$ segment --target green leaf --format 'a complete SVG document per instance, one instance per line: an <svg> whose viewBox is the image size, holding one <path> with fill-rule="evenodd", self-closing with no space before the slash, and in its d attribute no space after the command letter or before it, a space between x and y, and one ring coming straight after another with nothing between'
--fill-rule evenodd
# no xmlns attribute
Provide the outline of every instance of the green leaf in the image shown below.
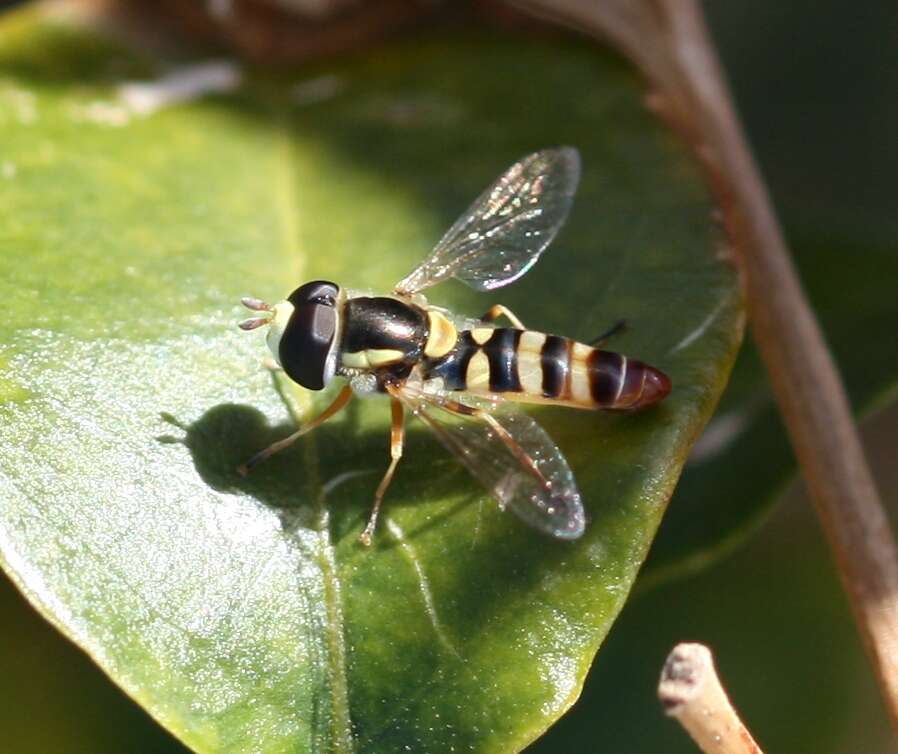
<svg viewBox="0 0 898 754"><path fill-rule="evenodd" d="M650 555L640 575L640 587L648 587L666 579L681 577L707 566L745 542L763 524L788 482L796 476L796 463L766 378L766 373L754 348L742 350L717 412L687 464ZM894 281L898 279L898 259L893 248L862 241L851 243L840 239L799 236L793 247L799 271L841 371L848 392L857 413L866 416L898 399L898 341L895 337Z"/></svg>
<svg viewBox="0 0 898 754"><path fill-rule="evenodd" d="M720 394L740 339L742 314L735 270L718 253L708 197L695 163L643 108L641 82L618 61L579 43L457 32L394 44L348 60L276 77L247 74L239 91L185 102L142 116L126 110L116 91L122 80L160 77L171 63L109 41L90 28L31 12L0 21L0 110L4 132L0 185L0 290L6 309L0 348L0 490L0 548L5 569L33 604L169 730L199 751L514 751L535 738L575 700L593 656L626 597L690 447ZM542 146L568 143L581 149L586 169L571 219L553 248L524 280L494 298L452 284L436 289L432 301L475 315L502 300L531 326L587 340L623 316L630 326L613 346L667 371L675 391L659 409L637 415L603 415L559 409L533 411L572 462L591 520L585 538L573 544L550 540L502 513L424 431L413 423L375 544L368 550L356 542L387 459L389 413L380 401L361 401L244 480L234 467L323 405L323 398L275 384L260 366L263 338L236 331L241 294L277 300L305 280L323 276L353 288L385 291L414 265L479 191L513 160Z"/></svg>

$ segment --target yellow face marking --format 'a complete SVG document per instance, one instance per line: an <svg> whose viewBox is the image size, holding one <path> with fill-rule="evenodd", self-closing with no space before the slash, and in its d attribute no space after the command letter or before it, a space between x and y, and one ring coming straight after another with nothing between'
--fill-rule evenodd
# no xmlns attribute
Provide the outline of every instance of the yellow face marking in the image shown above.
<svg viewBox="0 0 898 754"><path fill-rule="evenodd" d="M279 349L280 342L287 325L294 311L294 307L289 301L282 301L273 307L273 315L270 320L268 332L266 338L267 344L275 360L280 364Z"/></svg>
<svg viewBox="0 0 898 754"><path fill-rule="evenodd" d="M470 360L466 372L466 388L471 391L485 391L489 390L490 374L489 360L482 351L478 351Z"/></svg>
<svg viewBox="0 0 898 754"><path fill-rule="evenodd" d="M433 310L427 312L429 327L429 334L424 351L425 355L430 358L439 358L446 355L455 345L458 336L456 328L443 314Z"/></svg>
<svg viewBox="0 0 898 754"><path fill-rule="evenodd" d="M591 394L587 360L593 349L583 344L575 342L572 349L571 368L571 396L574 401L584 403L591 402Z"/></svg>
<svg viewBox="0 0 898 754"><path fill-rule="evenodd" d="M541 359L541 350L547 337L542 333L531 331L524 331L521 336L518 347L517 359L518 377L524 392L534 395L541 395L543 378Z"/></svg>
<svg viewBox="0 0 898 754"><path fill-rule="evenodd" d="M494 330L493 328L476 328L471 331L471 335L474 341L479 345L483 345L492 337Z"/></svg>

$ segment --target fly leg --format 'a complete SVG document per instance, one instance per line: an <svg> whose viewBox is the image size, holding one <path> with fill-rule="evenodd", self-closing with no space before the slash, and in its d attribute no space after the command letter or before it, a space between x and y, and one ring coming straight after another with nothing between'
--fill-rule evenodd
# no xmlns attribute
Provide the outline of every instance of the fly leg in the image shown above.
<svg viewBox="0 0 898 754"><path fill-rule="evenodd" d="M272 373L279 373L283 371L283 369L271 356L267 356L262 359L261 363L263 367Z"/></svg>
<svg viewBox="0 0 898 754"><path fill-rule="evenodd" d="M390 484L399 461L402 456L405 430L404 423L404 409L402 404L394 398L391 401L391 412L392 416L390 453L391 461L376 491L373 508L366 526L359 538L360 542L366 546L370 546L375 529L380 508L383 498Z"/></svg>
<svg viewBox="0 0 898 754"><path fill-rule="evenodd" d="M523 468L527 469L544 487L549 488L549 483L538 467L536 463L507 430L493 415L482 409L469 406L449 398L440 405L444 410L461 415L475 417L485 422L495 433Z"/></svg>
<svg viewBox="0 0 898 754"><path fill-rule="evenodd" d="M588 342L588 345L598 349L605 341L618 334L626 328L626 320L618 320L610 329Z"/></svg>
<svg viewBox="0 0 898 754"><path fill-rule="evenodd" d="M289 436L274 443L256 454L245 463L239 466L237 470L242 476L246 476L250 470L276 453L289 447L300 437L316 428L342 409L349 401L353 394L351 387L347 385L340 392L332 403L317 417Z"/></svg>
<svg viewBox="0 0 898 754"><path fill-rule="evenodd" d="M500 304L496 304L489 309L480 319L486 323L493 322L503 315L512 323L513 327L522 330L526 330L526 328L520 319L508 308Z"/></svg>

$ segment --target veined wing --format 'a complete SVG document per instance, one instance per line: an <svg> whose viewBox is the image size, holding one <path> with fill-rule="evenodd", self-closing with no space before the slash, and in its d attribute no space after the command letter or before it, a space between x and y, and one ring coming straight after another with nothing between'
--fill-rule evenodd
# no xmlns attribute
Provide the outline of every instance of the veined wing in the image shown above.
<svg viewBox="0 0 898 754"><path fill-rule="evenodd" d="M481 291L494 289L510 283L526 273L553 239L567 218L580 175L579 151L569 146L542 150L529 155L513 165L471 205L442 238L424 261L395 287L397 293L410 295L450 278L454 277Z"/></svg>
<svg viewBox="0 0 898 754"><path fill-rule="evenodd" d="M430 427L440 441L494 497L502 509L508 508L531 526L545 533L561 539L576 539L583 534L586 521L583 505L572 473L563 455L548 435L532 418L506 404L510 408L496 415L486 413L443 396L424 392L410 384L389 388L390 393Z"/></svg>

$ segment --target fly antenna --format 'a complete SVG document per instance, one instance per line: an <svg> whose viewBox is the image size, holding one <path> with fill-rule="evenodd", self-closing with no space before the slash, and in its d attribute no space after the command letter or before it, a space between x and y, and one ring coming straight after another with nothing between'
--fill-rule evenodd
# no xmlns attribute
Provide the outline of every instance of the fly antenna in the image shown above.
<svg viewBox="0 0 898 754"><path fill-rule="evenodd" d="M247 308L254 311L271 311L272 309L271 305L259 299L252 297L241 297L241 303Z"/></svg>
<svg viewBox="0 0 898 754"><path fill-rule="evenodd" d="M246 331L250 331L267 324L269 324L270 320L266 318L251 318L238 323L239 328Z"/></svg>
<svg viewBox="0 0 898 754"><path fill-rule="evenodd" d="M256 317L250 318L239 323L238 327L245 331L249 331L270 323L273 310L272 306L262 300L252 297L243 297L240 302L250 310L258 312L265 312L269 316Z"/></svg>

